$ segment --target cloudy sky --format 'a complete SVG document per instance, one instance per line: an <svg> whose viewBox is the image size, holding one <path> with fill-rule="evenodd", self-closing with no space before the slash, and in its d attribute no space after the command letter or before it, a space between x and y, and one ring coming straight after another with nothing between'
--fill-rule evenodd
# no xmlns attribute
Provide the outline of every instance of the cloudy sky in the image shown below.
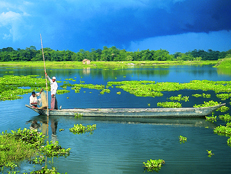
<svg viewBox="0 0 231 174"><path fill-rule="evenodd" d="M37 49L41 49L40 36L41 33L43 41L43 46L56 50L69 50L77 52L81 49L87 50L96 49L103 49L103 46L111 47L112 46L129 51L145 50L148 49L153 50L164 49L168 51L172 54L176 52L184 52L191 51L195 49L226 51L231 49L231 0L35 0L0 0L0 48L10 47L23 49L34 45Z"/></svg>

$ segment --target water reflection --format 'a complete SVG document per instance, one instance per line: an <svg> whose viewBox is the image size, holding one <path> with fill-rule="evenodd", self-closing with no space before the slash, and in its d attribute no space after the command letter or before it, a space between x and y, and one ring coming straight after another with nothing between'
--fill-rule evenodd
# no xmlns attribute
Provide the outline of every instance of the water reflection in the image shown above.
<svg viewBox="0 0 231 174"><path fill-rule="evenodd" d="M47 116L35 116L30 119L30 120L25 123L28 124L30 123L30 129L36 130L40 132L41 131L43 135L48 136L49 134L49 123L50 121L51 133L51 139L53 143L56 141L58 141L57 134L57 130L58 122L56 118L54 117L48 117L48 121L47 118Z"/></svg>
<svg viewBox="0 0 231 174"><path fill-rule="evenodd" d="M229 75L230 77L231 73L231 69L229 68L217 68L217 73L221 75Z"/></svg>

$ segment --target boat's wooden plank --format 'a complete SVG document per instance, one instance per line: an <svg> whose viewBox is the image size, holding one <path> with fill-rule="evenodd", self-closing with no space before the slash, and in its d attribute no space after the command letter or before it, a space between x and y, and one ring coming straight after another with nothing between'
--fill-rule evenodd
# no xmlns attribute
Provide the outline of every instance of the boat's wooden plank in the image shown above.
<svg viewBox="0 0 231 174"><path fill-rule="evenodd" d="M49 115L71 115L73 116L77 114L80 114L85 117L137 117L198 117L205 116L210 114L215 110L224 105L226 104L224 103L219 105L211 107L195 108L92 108L82 109L84 108L76 109L71 109L53 110L49 111ZM26 105L29 108L41 115L46 115L47 110L33 108L33 107Z"/></svg>

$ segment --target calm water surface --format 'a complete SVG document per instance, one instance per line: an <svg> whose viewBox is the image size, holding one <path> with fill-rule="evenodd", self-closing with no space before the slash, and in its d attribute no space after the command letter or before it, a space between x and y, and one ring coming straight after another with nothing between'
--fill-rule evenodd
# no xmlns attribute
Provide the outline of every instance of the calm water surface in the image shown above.
<svg viewBox="0 0 231 174"><path fill-rule="evenodd" d="M60 173L100 174L102 173L135 174L144 173L143 163L150 159L164 159L166 163L158 173L168 174L171 173L204 173L231 173L231 149L227 144L228 137L213 134L213 128L221 124L226 124L219 120L215 123L206 122L204 118L199 119L112 119L82 118L78 119L71 117L50 117L49 124L49 139L53 141L58 140L60 145L65 148L71 148L71 154L67 158L61 157L53 159L53 163L48 163L48 167L55 166ZM76 79L76 82L68 81L71 83L78 83L82 81L93 84L102 84L106 85L108 81L137 80L150 80L158 82L177 82L182 83L196 80L231 81L231 75L226 72L219 71L211 66L174 66L163 68L150 68L146 67L142 68L135 68L119 70L110 70L88 69L81 70L65 69L48 69L48 75L52 76L56 76L60 86L66 79L71 78ZM212 98L208 99L198 98L191 97L195 93L201 93L204 91L190 91L186 90L171 92L164 92L163 97L137 97L117 88L110 88L111 92L101 95L99 90L92 89L81 89L80 93L76 93L70 89L70 93L64 94L58 96L58 104L65 108L73 108L122 107L148 107L148 103L152 107L157 107L157 102L167 101L169 96L180 94L189 96L189 102L183 102L182 107L191 107L195 104L201 104L205 101L214 100L219 102L213 91L206 91L203 93L211 93ZM29 98L30 94L24 94L23 99L11 101L4 101L0 102L0 116L1 120L0 125L0 131L11 130L15 130L19 128L29 128L32 120L37 120L41 127L40 131L47 127L46 118L42 117L25 107L29 102ZM36 74L42 76L44 75L43 69L27 68L0 68L0 76L7 75L27 75ZM88 133L80 135L69 132L69 129L75 124L89 125L96 124L97 128L91 135ZM22 162L19 169L21 173L32 171L41 167ZM183 144L179 144L178 135L186 136L189 140ZM211 150L215 155L208 158L206 150ZM55 128L57 136L53 138L51 135ZM230 100L226 101L228 108ZM58 132L61 127L64 131ZM121 95L116 94L121 90Z"/></svg>

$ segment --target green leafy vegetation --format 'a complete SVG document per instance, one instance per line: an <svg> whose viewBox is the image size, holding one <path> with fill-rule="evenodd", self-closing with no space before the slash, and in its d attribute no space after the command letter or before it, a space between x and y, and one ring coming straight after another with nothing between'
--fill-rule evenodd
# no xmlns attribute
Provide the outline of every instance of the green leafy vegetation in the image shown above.
<svg viewBox="0 0 231 174"><path fill-rule="evenodd" d="M13 169L19 166L20 162L24 160L28 160L30 163L35 164L41 164L45 161L45 157L64 156L68 156L69 154L70 148L66 149L62 148L56 141L54 144L51 141L49 144L48 140L45 145L44 141L46 137L40 133L36 131L38 130L32 130L24 128L23 130L19 129L15 131L12 130L11 133L6 132L8 131L3 132L0 136L0 169L3 173L4 167Z"/></svg>
<svg viewBox="0 0 231 174"><path fill-rule="evenodd" d="M177 102L159 102L158 101L157 106L167 108L181 108L182 107L181 103Z"/></svg>
<svg viewBox="0 0 231 174"><path fill-rule="evenodd" d="M75 118L80 118L84 115L82 113L75 113Z"/></svg>
<svg viewBox="0 0 231 174"><path fill-rule="evenodd" d="M227 140L227 143L230 147L231 145L231 137Z"/></svg>
<svg viewBox="0 0 231 174"><path fill-rule="evenodd" d="M92 133L96 128L96 124L84 126L81 124L75 124L77 125L73 125L75 126L69 129L70 131L71 132L75 134L82 134L88 132Z"/></svg>
<svg viewBox="0 0 231 174"><path fill-rule="evenodd" d="M198 104L200 105L195 104L193 107L197 108L202 107L207 107L219 105L221 103L219 103L215 101L211 100L212 101L206 102L204 100L204 104Z"/></svg>
<svg viewBox="0 0 231 174"><path fill-rule="evenodd" d="M172 96L168 99L173 100L181 101L182 100L186 102L189 101L189 96L182 96L182 94L177 95L179 96Z"/></svg>
<svg viewBox="0 0 231 174"><path fill-rule="evenodd" d="M180 143L185 143L187 141L187 137L185 137L181 135L180 134L179 139Z"/></svg>
<svg viewBox="0 0 231 174"><path fill-rule="evenodd" d="M197 50L189 51L185 53L176 52L175 54L171 54L166 50L161 49L159 50L145 50L130 52L123 49L121 50L113 46L109 48L104 45L103 50L99 49L93 49L90 51L85 51L84 49L80 49L77 53L69 50L57 51L50 48L44 48L45 59L49 61L81 61L84 59L88 59L92 61L151 61L174 61L172 60L179 61L190 61L213 60L217 60L221 58L225 58L229 54L230 50L224 52L214 51L210 49L208 51L201 50ZM0 49L0 62L7 61L42 61L42 57L43 58L41 49L37 50L35 46L30 46L25 49L21 49L15 50L11 47L4 48Z"/></svg>
<svg viewBox="0 0 231 174"><path fill-rule="evenodd" d="M147 162L143 162L145 169L146 170L149 172L155 171L158 172L161 168L164 163L165 165L165 161L162 159L155 160L149 159L151 160L147 160Z"/></svg>
<svg viewBox="0 0 231 174"><path fill-rule="evenodd" d="M224 121L229 122L231 121L231 117L229 113L223 115L219 115L219 118Z"/></svg>
<svg viewBox="0 0 231 174"><path fill-rule="evenodd" d="M208 154L208 157L210 157L215 154L211 152L213 151L211 150L206 150Z"/></svg>
<svg viewBox="0 0 231 174"><path fill-rule="evenodd" d="M206 120L212 122L216 122L217 120L217 116L210 116L212 117L205 116Z"/></svg>
<svg viewBox="0 0 231 174"><path fill-rule="evenodd" d="M227 126L223 126L221 125L219 126L214 129L214 133L216 133L222 135L231 135L231 127Z"/></svg>
<svg viewBox="0 0 231 174"><path fill-rule="evenodd" d="M106 93L110 93L110 89L103 89L100 93L100 94L104 94L106 91Z"/></svg>
<svg viewBox="0 0 231 174"><path fill-rule="evenodd" d="M21 95L29 93L30 93L33 91L40 91L39 87L40 88L44 88L46 87L45 80L40 78L39 79L37 75L22 76L6 75L2 77L0 77L0 100L4 101L5 100L13 100L22 98L22 97L18 95ZM30 87L30 89L22 88L24 87Z"/></svg>
<svg viewBox="0 0 231 174"><path fill-rule="evenodd" d="M68 90L57 90L57 94L62 94L71 92Z"/></svg>

